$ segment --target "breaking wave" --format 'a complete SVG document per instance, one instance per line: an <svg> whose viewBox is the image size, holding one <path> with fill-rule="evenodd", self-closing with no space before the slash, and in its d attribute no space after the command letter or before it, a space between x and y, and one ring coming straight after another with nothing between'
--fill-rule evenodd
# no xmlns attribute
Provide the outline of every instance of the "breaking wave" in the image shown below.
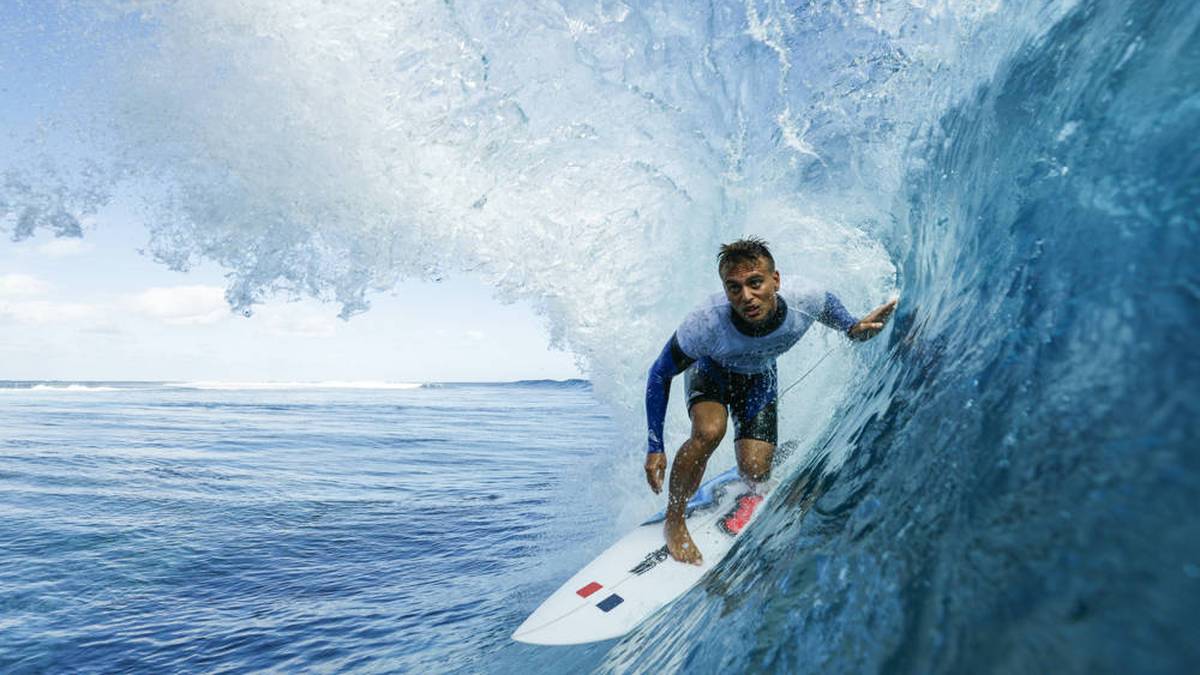
<svg viewBox="0 0 1200 675"><path fill-rule="evenodd" d="M1125 669L1182 671L1199 656L1187 630L1200 593L1200 520L1195 517L1198 360L1187 339L1200 303L1197 250L1200 11L1185 2L671 3L239 3L193 1L117 3L75 20L99 57L102 74L65 101L56 127L87 142L54 146L40 162L7 167L0 195L0 221L13 237L80 234L79 220L115 199L137 199L150 225L152 254L174 268L214 259L232 273L227 298L245 312L272 293L304 294L339 302L346 317L367 309L371 292L406 278L434 279L468 269L485 277L503 298L527 298L549 319L555 342L579 355L598 394L613 403L627 442L613 463L634 477L643 425L639 403L645 368L685 311L714 288L716 245L750 232L770 240L784 278L804 277L833 288L856 313L900 294L896 324L875 342L855 347L816 331L780 363L784 380L832 348L833 354L781 405L782 435L802 448L780 494L711 581L610 649L602 668L940 672ZM686 420L674 414L667 435L680 439Z"/></svg>

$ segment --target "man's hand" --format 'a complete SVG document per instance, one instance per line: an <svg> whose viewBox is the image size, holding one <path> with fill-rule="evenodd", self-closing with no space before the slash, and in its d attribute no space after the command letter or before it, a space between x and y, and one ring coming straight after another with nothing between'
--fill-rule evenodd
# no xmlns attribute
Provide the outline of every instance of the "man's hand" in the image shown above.
<svg viewBox="0 0 1200 675"><path fill-rule="evenodd" d="M667 464L665 453L661 452L653 452L647 454L645 462L645 470L647 482L654 493L659 494L661 491Z"/></svg>
<svg viewBox="0 0 1200 675"><path fill-rule="evenodd" d="M870 339L879 333L890 318L899 300L893 299L870 312L847 331L849 336L852 340L863 341Z"/></svg>

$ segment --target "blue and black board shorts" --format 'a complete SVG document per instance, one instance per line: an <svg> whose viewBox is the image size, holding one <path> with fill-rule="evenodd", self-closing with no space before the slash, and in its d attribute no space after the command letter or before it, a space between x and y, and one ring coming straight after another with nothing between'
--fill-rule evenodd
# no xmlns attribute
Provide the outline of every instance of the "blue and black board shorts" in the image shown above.
<svg viewBox="0 0 1200 675"><path fill-rule="evenodd" d="M694 404L701 401L712 401L725 405L734 421L735 441L747 438L776 444L778 433L777 410L777 370L774 362L768 371L749 375L736 373L722 367L705 356L693 364L685 373L685 383L689 413Z"/></svg>

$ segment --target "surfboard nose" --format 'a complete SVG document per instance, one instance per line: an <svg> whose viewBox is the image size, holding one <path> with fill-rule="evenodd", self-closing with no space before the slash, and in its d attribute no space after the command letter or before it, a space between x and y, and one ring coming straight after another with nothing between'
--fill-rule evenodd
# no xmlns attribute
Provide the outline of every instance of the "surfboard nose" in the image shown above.
<svg viewBox="0 0 1200 675"><path fill-rule="evenodd" d="M536 645L574 645L621 637L691 588L727 554L737 537L749 526L773 485L769 482L751 486L740 479L735 467L712 479L700 488L695 508L687 512L687 522L694 540L704 554L702 565L684 564L671 559L665 545L662 524L653 519L635 529L612 545L555 591L512 634L512 640Z"/></svg>

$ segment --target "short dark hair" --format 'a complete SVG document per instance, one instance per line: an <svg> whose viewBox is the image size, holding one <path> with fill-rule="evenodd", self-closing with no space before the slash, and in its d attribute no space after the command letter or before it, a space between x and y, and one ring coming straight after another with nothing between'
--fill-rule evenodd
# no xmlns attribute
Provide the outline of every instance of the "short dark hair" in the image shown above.
<svg viewBox="0 0 1200 675"><path fill-rule="evenodd" d="M726 268L746 263L751 265L760 259L765 259L768 263L769 271L775 271L774 259L768 248L767 242L761 238L750 236L721 246L718 255L718 270L722 275Z"/></svg>

